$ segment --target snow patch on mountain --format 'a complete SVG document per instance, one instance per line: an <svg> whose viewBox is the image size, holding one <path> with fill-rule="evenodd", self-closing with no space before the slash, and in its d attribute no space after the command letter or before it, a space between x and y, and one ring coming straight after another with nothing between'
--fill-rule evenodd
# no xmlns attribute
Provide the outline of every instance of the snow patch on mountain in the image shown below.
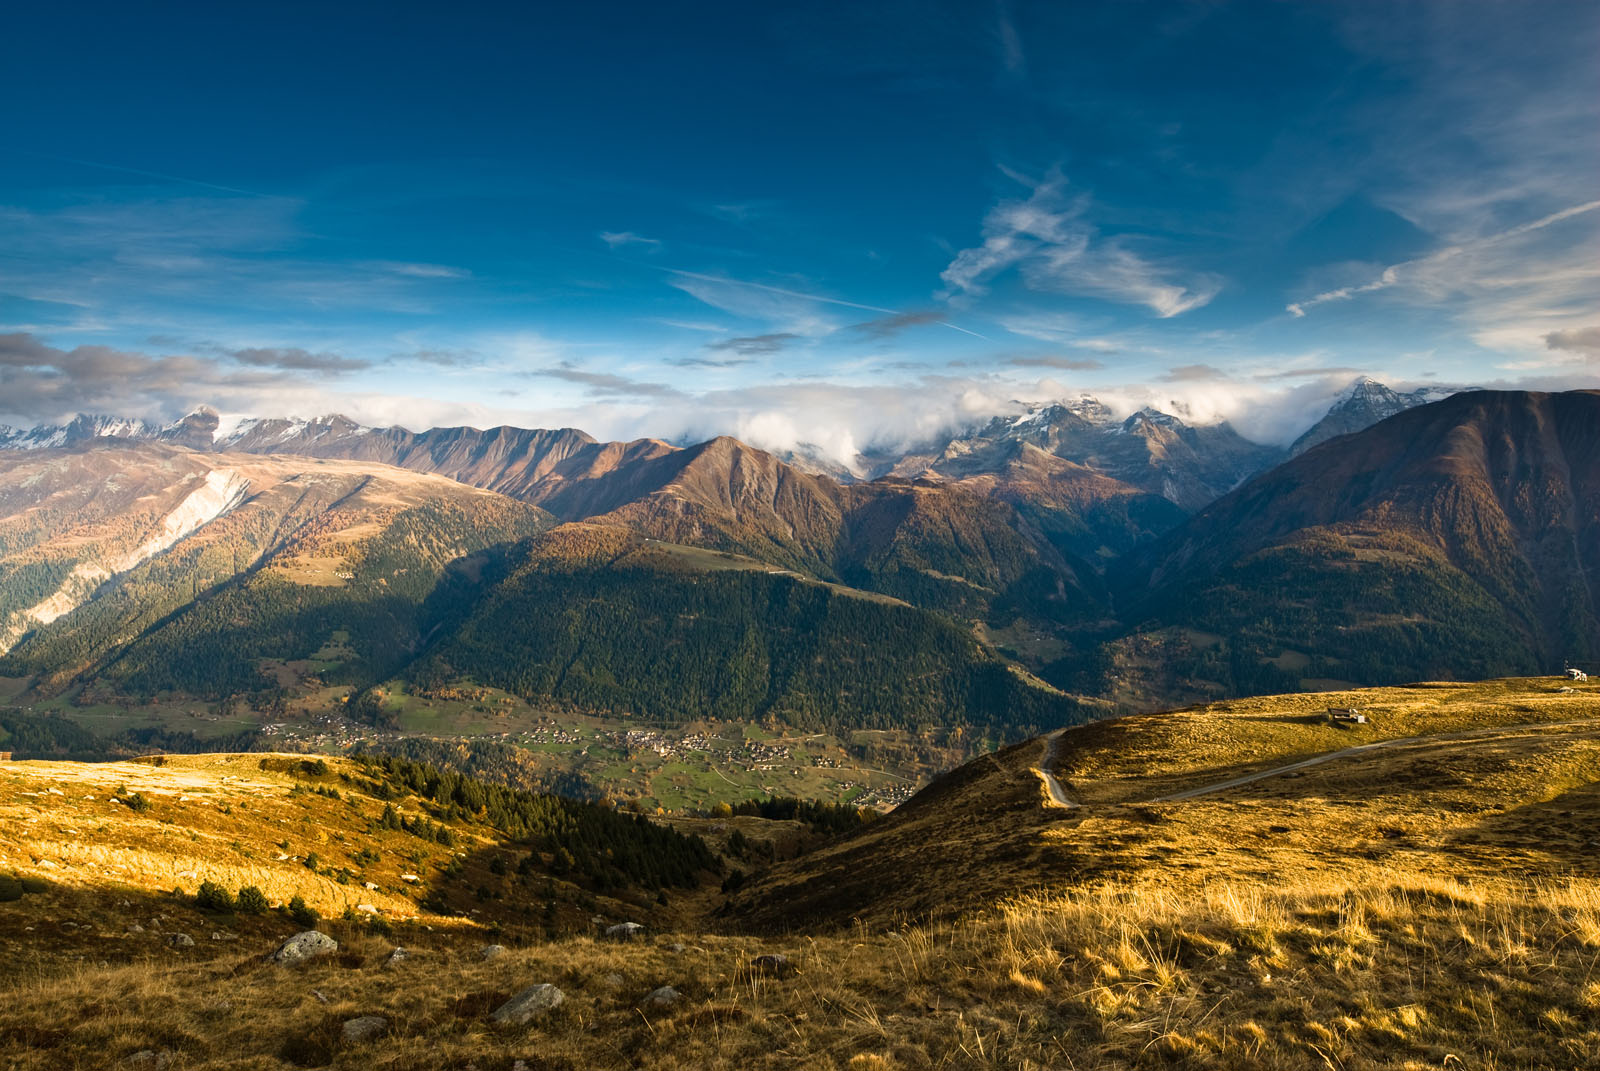
<svg viewBox="0 0 1600 1071"><path fill-rule="evenodd" d="M164 552L206 524L229 512L243 501L249 486L249 480L232 470L219 469L208 472L199 487L188 493L180 503L164 517L148 538L135 548L110 560L90 560L78 563L55 592L32 607L15 614L0 635L0 654L8 651L32 628L50 623L66 615L92 597L101 585Z"/></svg>

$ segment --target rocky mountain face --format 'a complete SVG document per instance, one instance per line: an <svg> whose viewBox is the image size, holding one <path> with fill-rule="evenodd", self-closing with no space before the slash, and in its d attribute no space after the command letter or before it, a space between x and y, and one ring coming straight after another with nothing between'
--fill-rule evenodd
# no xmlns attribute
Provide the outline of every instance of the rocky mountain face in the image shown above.
<svg viewBox="0 0 1600 1071"><path fill-rule="evenodd" d="M1381 383L1364 376L1359 378L1340 395L1323 418L1299 437L1290 447L1290 456L1296 456L1315 446L1332 438L1362 430L1405 410L1440 400L1458 391L1453 388L1426 388L1404 393L1394 391Z"/></svg>
<svg viewBox="0 0 1600 1071"><path fill-rule="evenodd" d="M161 443L110 440L92 448L0 454L0 650L6 666L0 674L63 682L95 668L147 691L186 686L202 692L215 678L264 687L254 658L307 656L344 631L347 662L387 666L425 631L417 616L447 564L549 527L550 517L535 507L438 477L359 462L203 452Z"/></svg>
<svg viewBox="0 0 1600 1071"><path fill-rule="evenodd" d="M173 443L199 449L211 449L219 423L217 412L208 408L200 408L173 423L164 425L139 419L100 415L81 414L65 425L40 425L24 430L0 426L0 450L20 450L73 447L100 439L122 439Z"/></svg>
<svg viewBox="0 0 1600 1071"><path fill-rule="evenodd" d="M936 456L909 456L900 460L892 471L899 475L933 474L951 479L1002 472L1022 444L1144 492L1160 496L1187 511L1198 509L1256 473L1282 460L1282 450L1245 440L1227 423L1192 427L1177 416L1145 408L1119 421L1104 405L1087 398L1071 405L1054 405L1036 409L1015 418L997 418L970 435L952 439Z"/></svg>

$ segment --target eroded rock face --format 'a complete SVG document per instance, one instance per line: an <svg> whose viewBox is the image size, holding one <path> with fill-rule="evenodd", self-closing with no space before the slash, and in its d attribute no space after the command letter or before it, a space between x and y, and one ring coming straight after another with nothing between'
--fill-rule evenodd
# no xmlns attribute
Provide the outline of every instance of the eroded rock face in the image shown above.
<svg viewBox="0 0 1600 1071"><path fill-rule="evenodd" d="M565 999L562 991L547 982L531 986L512 997L491 1014L491 1018L498 1023L513 1025L521 1025L558 1007Z"/></svg>
<svg viewBox="0 0 1600 1071"><path fill-rule="evenodd" d="M298 964L317 957L330 954L338 950L338 943L332 938L313 929L296 935L288 939L269 957L272 962L288 966Z"/></svg>

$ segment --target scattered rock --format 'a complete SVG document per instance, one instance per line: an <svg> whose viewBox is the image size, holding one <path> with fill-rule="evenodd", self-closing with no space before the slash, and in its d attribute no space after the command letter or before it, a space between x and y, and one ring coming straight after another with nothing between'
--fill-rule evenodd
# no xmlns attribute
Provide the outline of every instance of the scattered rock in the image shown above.
<svg viewBox="0 0 1600 1071"><path fill-rule="evenodd" d="M159 1052L152 1050L141 1050L128 1057L124 1062L124 1066L142 1071L164 1071L173 1063L173 1054L165 1051Z"/></svg>
<svg viewBox="0 0 1600 1071"><path fill-rule="evenodd" d="M213 931L210 937L211 940L217 942L234 940L237 939L236 935L231 934L220 931Z"/></svg>
<svg viewBox="0 0 1600 1071"><path fill-rule="evenodd" d="M180 948L194 947L195 943L192 937L185 933L175 933L170 935L167 942L171 947Z"/></svg>
<svg viewBox="0 0 1600 1071"><path fill-rule="evenodd" d="M392 966L402 962L409 958L410 953L405 947L395 947L384 961L386 965Z"/></svg>
<svg viewBox="0 0 1600 1071"><path fill-rule="evenodd" d="M615 940L632 940L642 933L644 929L644 925L634 922L624 922L607 927L605 931L606 937Z"/></svg>
<svg viewBox="0 0 1600 1071"><path fill-rule="evenodd" d="M796 969L787 955L779 953L761 955L752 959L750 965L757 973L782 977L794 974Z"/></svg>
<svg viewBox="0 0 1600 1071"><path fill-rule="evenodd" d="M483 960L492 960L504 954L507 950L504 945L495 944L491 944L482 947L480 951L480 955Z"/></svg>
<svg viewBox="0 0 1600 1071"><path fill-rule="evenodd" d="M521 1025L558 1007L564 1000L563 992L547 982L531 986L509 999L492 1013L491 1018L496 1022L513 1025Z"/></svg>
<svg viewBox="0 0 1600 1071"><path fill-rule="evenodd" d="M375 905L369 904L357 904L356 911L371 914L378 914L379 910Z"/></svg>
<svg viewBox="0 0 1600 1071"><path fill-rule="evenodd" d="M323 955L337 951L339 945L333 938L314 930L308 930L287 939L269 958L274 962L283 965L293 965Z"/></svg>
<svg viewBox="0 0 1600 1071"><path fill-rule="evenodd" d="M385 1017L374 1015L366 1015L343 1022L341 1032L342 1039L347 1043L362 1043L382 1036L388 1032L389 1022Z"/></svg>
<svg viewBox="0 0 1600 1071"><path fill-rule="evenodd" d="M379 891L381 887L377 884L369 881L364 883L364 888L369 891Z"/></svg>
<svg viewBox="0 0 1600 1071"><path fill-rule="evenodd" d="M646 997L644 1002L647 1006L656 1007L667 1007L681 999L681 995L676 989L669 985L660 987L653 991Z"/></svg>
<svg viewBox="0 0 1600 1071"><path fill-rule="evenodd" d="M686 951L686 946L681 943L673 943L668 946L670 951L675 954L680 954Z"/></svg>
<svg viewBox="0 0 1600 1071"><path fill-rule="evenodd" d="M401 880L408 883L416 883L420 881L420 878L417 874L401 874Z"/></svg>
<svg viewBox="0 0 1600 1071"><path fill-rule="evenodd" d="M601 981L606 985L613 988L619 988L625 984L625 980L622 975L615 973L606 974Z"/></svg>
<svg viewBox="0 0 1600 1071"><path fill-rule="evenodd" d="M144 927L136 923L127 927L126 932L132 934L141 934L145 932Z"/></svg>

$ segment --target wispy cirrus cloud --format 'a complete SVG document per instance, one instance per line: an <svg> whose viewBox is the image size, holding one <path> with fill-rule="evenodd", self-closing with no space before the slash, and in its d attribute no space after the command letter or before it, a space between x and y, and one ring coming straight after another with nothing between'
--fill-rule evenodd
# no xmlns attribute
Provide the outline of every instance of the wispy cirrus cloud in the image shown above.
<svg viewBox="0 0 1600 1071"><path fill-rule="evenodd" d="M1134 249L1131 236L1105 236L1086 217L1091 201L1085 193L1069 197L1067 181L1056 171L1031 185L1027 198L1002 200L984 217L982 245L961 250L941 274L946 296L983 294L989 280L1015 267L1029 288L1149 307L1161 319L1171 318L1208 304L1220 289L1220 280L1209 274L1191 273L1186 276L1174 267L1160 264Z"/></svg>
<svg viewBox="0 0 1600 1071"><path fill-rule="evenodd" d="M803 338L799 335L788 331L758 335L729 338L707 344L706 349L713 351L729 351L746 356L768 355L780 352Z"/></svg>
<svg viewBox="0 0 1600 1071"><path fill-rule="evenodd" d="M530 370L524 373L527 377L552 379L583 386L590 395L599 398L636 400L641 399L688 398L684 392L668 384L638 379L615 373L590 371L577 367L572 362L563 362L555 366Z"/></svg>
<svg viewBox="0 0 1600 1071"><path fill-rule="evenodd" d="M359 371L371 368L371 362L362 359L350 358L327 352L311 352L299 347L251 347L227 351L228 356L243 365L292 371L304 371L333 374Z"/></svg>
<svg viewBox="0 0 1600 1071"><path fill-rule="evenodd" d="M463 279L470 278L472 273L467 269L445 265L413 262L383 261L365 261L363 266L373 270L420 279Z"/></svg>
<svg viewBox="0 0 1600 1071"><path fill-rule="evenodd" d="M600 240L613 250L629 246L641 246L652 251L661 249L664 245L662 241L644 236L631 231L600 231L597 236Z"/></svg>
<svg viewBox="0 0 1600 1071"><path fill-rule="evenodd" d="M1020 368L1046 368L1065 371L1091 371L1103 369L1105 365L1101 361L1091 358L1076 358L1060 356L1042 355L1044 356L1020 356L1007 359L1005 363L1009 366Z"/></svg>
<svg viewBox="0 0 1600 1071"><path fill-rule="evenodd" d="M1364 284L1342 287L1320 293L1308 299L1288 304L1285 309L1294 317L1304 317L1309 309L1329 302L1341 301L1403 285L1437 293L1468 289L1481 282L1492 288L1502 288L1519 282L1501 254L1501 248L1522 237L1588 214L1600 208L1600 199L1572 206L1531 221L1473 240L1451 245L1422 257L1388 266L1375 278ZM1562 277L1546 274L1543 280L1534 275L1524 275L1521 282L1558 281ZM1582 276L1592 276L1595 272L1587 271Z"/></svg>

